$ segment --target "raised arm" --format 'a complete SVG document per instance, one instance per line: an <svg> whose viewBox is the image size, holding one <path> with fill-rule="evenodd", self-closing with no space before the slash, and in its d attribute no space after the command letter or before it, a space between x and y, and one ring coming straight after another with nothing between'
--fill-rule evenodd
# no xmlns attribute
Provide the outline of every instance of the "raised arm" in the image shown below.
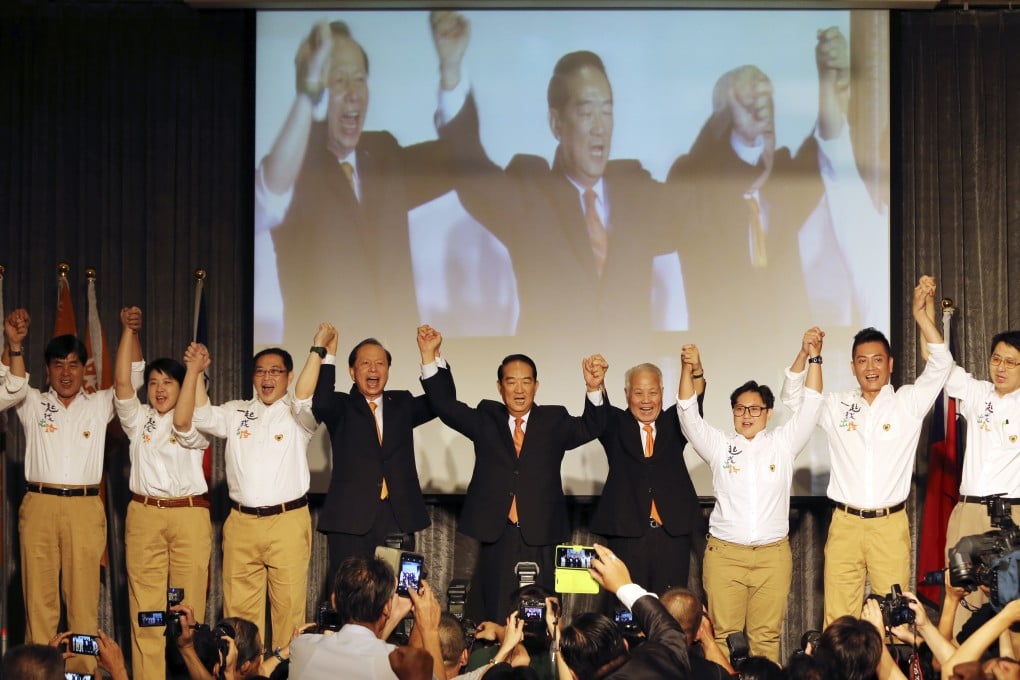
<svg viewBox="0 0 1020 680"><path fill-rule="evenodd" d="M142 359L142 351L140 341L140 330L142 326L142 311L137 307L125 307L120 310L120 318L122 325L122 332L116 355L114 371L114 383L116 398L122 400L130 399L136 392L131 379L132 363Z"/></svg>
<svg viewBox="0 0 1020 680"><path fill-rule="evenodd" d="M195 407L205 405L208 401L204 377L204 372L212 362L204 345L197 343L191 343L185 352L184 361L186 372L174 413L173 428L180 432L189 432L192 428Z"/></svg>
<svg viewBox="0 0 1020 680"><path fill-rule="evenodd" d="M993 642L1012 624L1020 620L1020 600L1013 600L1005 605L1005 607L964 641L956 651L942 667L942 678L947 679L954 677L953 672L956 665L965 662L978 660L989 646Z"/></svg>
<svg viewBox="0 0 1020 680"><path fill-rule="evenodd" d="M841 135L849 102L850 82L850 69L849 46L846 38L836 26L818 31L815 56L819 82L818 132L822 139L832 139Z"/></svg>
<svg viewBox="0 0 1020 680"><path fill-rule="evenodd" d="M27 335L30 324L30 316L26 310L19 308L8 314L4 321L5 341L2 358L2 362L9 367L12 375L24 378L27 374L26 366L23 354L24 350L24 341Z"/></svg>
<svg viewBox="0 0 1020 680"><path fill-rule="evenodd" d="M684 344L681 350L681 359L682 367L678 395L681 401L689 399L697 394L703 393L705 385L701 365L700 352L695 344ZM700 382L700 391L697 389Z"/></svg>
<svg viewBox="0 0 1020 680"><path fill-rule="evenodd" d="M439 60L440 80L440 88L448 91L455 89L460 83L462 75L461 64L469 42L470 34L470 24L459 12L444 10L446 11L432 11L429 16L433 40Z"/></svg>
<svg viewBox="0 0 1020 680"><path fill-rule="evenodd" d="M805 332L800 350L794 363L801 361L801 354L806 354L808 365L808 373L805 383L808 388L820 393L823 389L821 355L824 333L819 327L813 327Z"/></svg>
<svg viewBox="0 0 1020 680"><path fill-rule="evenodd" d="M931 344L942 344L944 340L934 321L934 312L929 316L928 307L930 301L933 306L936 286L934 278L930 276L925 275L920 277L917 285L913 291L912 312L924 342Z"/></svg>
<svg viewBox="0 0 1020 680"><path fill-rule="evenodd" d="M442 341L442 337L439 331L428 325L421 325L417 331L417 342L420 350L422 367L432 364L439 358Z"/></svg>
<svg viewBox="0 0 1020 680"><path fill-rule="evenodd" d="M324 355L318 353L324 349L328 353L328 348L332 346L334 355L338 334L334 326L326 322L321 322L312 340L312 348L309 353L304 366L295 385L295 397L300 400L306 400L313 397L319 376Z"/></svg>

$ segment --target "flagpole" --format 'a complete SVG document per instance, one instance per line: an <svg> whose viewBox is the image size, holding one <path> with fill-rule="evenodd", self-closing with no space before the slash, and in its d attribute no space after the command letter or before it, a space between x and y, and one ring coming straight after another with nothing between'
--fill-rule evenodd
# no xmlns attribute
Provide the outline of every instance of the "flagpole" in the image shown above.
<svg viewBox="0 0 1020 680"><path fill-rule="evenodd" d="M200 315L200 309L206 273L204 269L199 268L195 270L194 274L195 284L195 290L193 310L193 325L192 342L198 342L197 338Z"/></svg>

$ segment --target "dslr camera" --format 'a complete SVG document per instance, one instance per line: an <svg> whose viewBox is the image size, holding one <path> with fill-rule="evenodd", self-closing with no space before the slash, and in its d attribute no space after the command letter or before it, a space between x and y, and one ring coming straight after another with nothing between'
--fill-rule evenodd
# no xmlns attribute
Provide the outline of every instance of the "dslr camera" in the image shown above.
<svg viewBox="0 0 1020 680"><path fill-rule="evenodd" d="M170 611L170 607L182 603L184 599L184 589L171 587L167 591L167 605L165 610L143 611L138 611L138 627L151 627L166 626L164 635L169 638L174 639L180 636L182 632L180 621L180 613Z"/></svg>
<svg viewBox="0 0 1020 680"><path fill-rule="evenodd" d="M987 504L992 531L963 537L949 552L949 575L951 584L972 593L981 585L988 587L990 604L995 611L1000 611L1005 604L1020 597L1020 529L1012 519L1010 501L1002 497L994 497Z"/></svg>
<svg viewBox="0 0 1020 680"><path fill-rule="evenodd" d="M872 594L867 597L877 601L882 613L884 624L888 627L893 627L904 624L915 622L915 613L909 606L909 600L903 596L900 584L892 584L891 593L884 596Z"/></svg>

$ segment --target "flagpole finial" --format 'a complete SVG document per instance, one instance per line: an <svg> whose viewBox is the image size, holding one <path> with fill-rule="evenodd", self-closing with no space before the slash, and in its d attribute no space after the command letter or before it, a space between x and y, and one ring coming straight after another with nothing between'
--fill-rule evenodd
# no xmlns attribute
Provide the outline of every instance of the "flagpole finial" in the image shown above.
<svg viewBox="0 0 1020 680"><path fill-rule="evenodd" d="M949 312L955 311L954 303L952 299L947 297L941 299L941 304L943 311L951 311Z"/></svg>
<svg viewBox="0 0 1020 680"><path fill-rule="evenodd" d="M194 278L198 281L204 281L206 277L206 271L200 268L195 270L194 274Z"/></svg>
<svg viewBox="0 0 1020 680"><path fill-rule="evenodd" d="M70 270L70 265L66 262L61 262L58 266L58 275L63 278L66 278Z"/></svg>
<svg viewBox="0 0 1020 680"><path fill-rule="evenodd" d="M87 281L91 282L95 282L97 277L97 273L95 268L89 267L85 271Z"/></svg>

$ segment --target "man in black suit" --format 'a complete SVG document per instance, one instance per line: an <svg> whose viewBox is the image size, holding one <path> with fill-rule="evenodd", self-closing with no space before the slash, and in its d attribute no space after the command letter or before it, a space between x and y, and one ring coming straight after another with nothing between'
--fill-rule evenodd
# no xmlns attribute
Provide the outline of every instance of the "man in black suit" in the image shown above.
<svg viewBox="0 0 1020 680"><path fill-rule="evenodd" d="M430 522L423 499L414 457L413 428L436 417L424 396L413 397L408 391L385 390L392 356L377 340L370 338L359 342L349 354L349 372L354 383L349 394L335 391L335 358L339 337L337 330L329 324L321 324L310 351L309 364L319 369L313 400L313 413L328 429L332 446L332 477L324 505L319 515L317 530L327 535L331 576L347 555L372 556L376 546L384 544L388 535L400 533L413 545L413 539L406 536L429 526Z"/></svg>
<svg viewBox="0 0 1020 680"><path fill-rule="evenodd" d="M514 567L519 562L535 562L539 568L536 583L553 591L554 546L569 539L570 531L560 473L564 453L598 437L605 427L608 409L603 396L604 372L609 366L599 354L585 358L581 363L587 391L582 417L572 417L563 406L538 406L534 402L539 385L535 361L519 353L504 358L497 371L497 385L503 403L485 399L473 408L457 400L452 375L438 354L442 339L436 330L424 325L419 331L421 337L423 385L432 408L442 421L474 442L475 463L459 520L459 531L481 542L472 588L473 605L481 596L483 620L500 621L509 594L519 586Z"/></svg>
<svg viewBox="0 0 1020 680"><path fill-rule="evenodd" d="M624 562L606 547L596 544L597 559L592 560L591 573L600 586L617 595L621 603L632 611L634 620L645 634L646 640L634 650L630 650L616 623L603 614L588 613L580 615L560 634L561 663L559 677L580 680L595 678L619 680L677 680L692 677L684 631L659 600L633 581Z"/></svg>
<svg viewBox="0 0 1020 680"><path fill-rule="evenodd" d="M439 138L448 142L456 173L455 187L463 207L506 246L516 275L520 308L517 335L537 335L555 327L563 346L569 347L574 338L612 337L622 309L630 312L628 323L641 332L652 327L653 257L674 252L682 239L674 221L678 211L667 208L665 191L636 160L609 160L613 129L613 92L601 58L592 52L580 51L564 55L556 65L548 87L549 125L558 143L552 167L544 157L516 155L504 171L490 160L480 140L478 113L469 86L455 69L442 77ZM433 12L433 31L441 62L457 67L469 37L466 19L453 12Z"/></svg>
<svg viewBox="0 0 1020 680"><path fill-rule="evenodd" d="M690 560L691 536L702 524L698 499L683 456L686 439L681 432L675 405L664 411L662 407L662 372L654 364L641 364L628 370L625 377L628 410L611 407L606 429L599 439L605 449L609 465L609 473L590 525L591 530L606 537L609 548L629 565L634 576L651 591L660 594L672 586L687 586ZM700 365L695 373L702 395L705 387L703 371Z"/></svg>
<svg viewBox="0 0 1020 680"><path fill-rule="evenodd" d="M453 180L445 168L443 144L435 140L402 148L388 131L363 131L369 100L369 60L345 22L317 23L301 45L296 56L296 94L287 117L270 150L258 167L255 185L256 231L271 231L284 306L283 331L310 326L306 310L328 309L346 324L346 331L359 338L374 333L385 342L393 342L410 319L419 322L408 233L408 211L449 191ZM323 97L327 98L326 119L321 122L314 121L314 111ZM299 337L285 337L284 344L296 346L303 340ZM357 285L359 294L337 294Z"/></svg>

